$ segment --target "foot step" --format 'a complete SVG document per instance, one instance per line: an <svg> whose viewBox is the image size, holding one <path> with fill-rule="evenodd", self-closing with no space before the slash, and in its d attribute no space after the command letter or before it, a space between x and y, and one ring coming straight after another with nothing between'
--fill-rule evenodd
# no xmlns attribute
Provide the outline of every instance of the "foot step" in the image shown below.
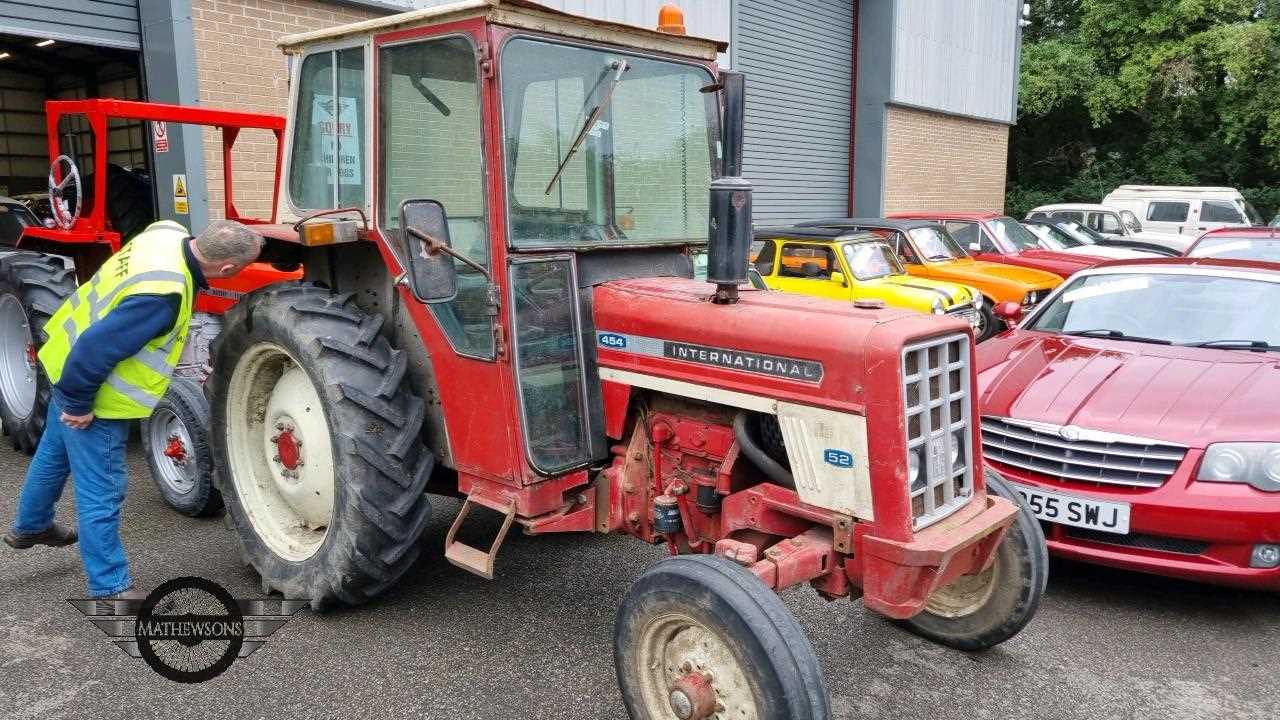
<svg viewBox="0 0 1280 720"><path fill-rule="evenodd" d="M487 498L468 496L464 502L446 537L445 546L445 557L451 563L486 579L493 579L493 572L496 556L513 522L516 508L513 500L504 505ZM456 535L474 505L479 505L504 515L504 521L487 552L454 540Z"/></svg>

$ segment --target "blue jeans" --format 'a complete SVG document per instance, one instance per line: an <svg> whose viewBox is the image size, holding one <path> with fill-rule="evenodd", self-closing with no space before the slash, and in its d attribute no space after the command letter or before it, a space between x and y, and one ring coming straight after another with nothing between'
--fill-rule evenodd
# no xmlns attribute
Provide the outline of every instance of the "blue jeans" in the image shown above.
<svg viewBox="0 0 1280 720"><path fill-rule="evenodd" d="M119 532L121 512L125 497L127 482L125 453L130 421L97 418L84 430L71 429L60 421L61 410L57 402L51 398L45 430L30 466L20 496L14 529L21 534L35 534L47 529L54 523L55 505L60 498L69 473L73 476L79 524L79 545L91 596L98 597L115 594L131 587L132 582Z"/></svg>

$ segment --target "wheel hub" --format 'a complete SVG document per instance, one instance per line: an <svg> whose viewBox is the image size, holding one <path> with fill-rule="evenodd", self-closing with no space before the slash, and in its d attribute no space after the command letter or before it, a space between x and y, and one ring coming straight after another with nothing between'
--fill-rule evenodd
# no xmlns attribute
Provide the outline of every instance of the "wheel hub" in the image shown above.
<svg viewBox="0 0 1280 720"><path fill-rule="evenodd" d="M0 295L0 398L10 413L21 419L29 417L33 412L37 397L37 375L38 361L27 315L20 301L14 294Z"/></svg>
<svg viewBox="0 0 1280 720"><path fill-rule="evenodd" d="M288 478L295 479L299 477L298 468L304 465L301 452L302 442L298 435L298 429L289 421L279 421L275 427L279 432L270 439L276 448L273 460L282 475Z"/></svg>
<svg viewBox="0 0 1280 720"><path fill-rule="evenodd" d="M669 695L671 707L680 720L703 720L712 716L717 710L718 699L709 674L700 672L689 672L677 680Z"/></svg>
<svg viewBox="0 0 1280 720"><path fill-rule="evenodd" d="M168 441L165 448L162 452L163 455L169 458L177 465L185 465L187 460L187 449L181 437L176 433L169 435Z"/></svg>

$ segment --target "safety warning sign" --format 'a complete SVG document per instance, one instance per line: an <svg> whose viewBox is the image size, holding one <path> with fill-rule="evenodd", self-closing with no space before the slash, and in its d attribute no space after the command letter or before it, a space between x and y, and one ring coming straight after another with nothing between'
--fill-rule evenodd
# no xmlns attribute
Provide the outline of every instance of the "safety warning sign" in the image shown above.
<svg viewBox="0 0 1280 720"><path fill-rule="evenodd" d="M169 140L167 132L167 123L163 121L151 121L154 151L157 153L165 153L169 151Z"/></svg>
<svg viewBox="0 0 1280 720"><path fill-rule="evenodd" d="M172 174L173 186L174 210L175 214L180 214L184 215L189 214L189 209L188 188L185 174Z"/></svg>

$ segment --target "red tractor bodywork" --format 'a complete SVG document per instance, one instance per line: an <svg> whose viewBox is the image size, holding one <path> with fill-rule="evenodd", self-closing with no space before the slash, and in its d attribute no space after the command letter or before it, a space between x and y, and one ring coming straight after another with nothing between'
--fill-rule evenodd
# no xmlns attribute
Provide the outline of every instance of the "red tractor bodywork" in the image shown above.
<svg viewBox="0 0 1280 720"><path fill-rule="evenodd" d="M732 355L821 366L821 376L789 378L710 361L622 351L594 337L584 338L597 364L584 374L603 404L603 435L611 449L611 461L545 475L537 470L529 449L547 440L527 435L518 387L513 280L506 268L531 257L578 256L572 248L554 252L521 250L510 243L500 54L512 38L561 41L567 33L578 46L630 53L706 68L709 83L718 71L708 41L665 36L627 26L567 17L527 3L509 2L496 11L479 2L431 12L454 14L417 27L412 14L284 40L287 53L304 54L310 42L322 53L334 47L367 48L373 78L380 77L380 49L444 36L465 37L475 49L479 77L489 263L497 298L494 358L478 358L456 351L428 305L416 298L406 278L411 269L401 238L387 230L385 182L373 181L372 215L352 243L305 249L307 278L328 281L333 291L373 295L362 287L368 268L330 283L334 270L370 260L384 266L399 313L397 339L430 366L430 385L415 390L428 398L427 434L444 438L429 443L440 462L453 473L434 489L468 498L446 541L446 558L482 576L493 577L493 560L508 527L517 522L529 534L560 532L621 532L681 553L718 553L750 567L765 583L778 589L809 581L827 598L862 595L867 606L892 617L906 618L919 613L934 590L957 577L986 569L1017 512L1015 504L985 492L980 457L970 458L973 479L966 502L938 521L916 528L907 470L907 421L902 377L905 346L939 337L974 339L967 323L887 309L859 309L844 303L744 289L737 304L716 304L708 284L655 271L657 277L607 280L582 287L566 302L577 307L588 292L591 324L598 337L627 336L720 349ZM857 516L804 501L800 491L769 482L743 455L733 428L736 412L775 413L782 403L865 423L867 451L853 459L870 476L867 504ZM488 552L455 542L457 530L474 504L506 516L497 538ZM385 108L370 89L371 156L383 157L380 114ZM659 531L654 506L679 511L681 531ZM270 236L276 252L291 252L306 239ZM968 424L973 448L981 447L976 423ZM525 5L541 24L520 22ZM386 314L387 302L369 308ZM977 387L969 364L967 384Z"/></svg>
<svg viewBox="0 0 1280 720"><path fill-rule="evenodd" d="M224 186L224 217L247 224L275 223L275 200L279 192L278 180L283 157L284 116L112 99L46 101L47 130L50 160L52 165L60 155L59 130L62 119L67 116L82 115L92 132L94 165L92 198L71 228L26 227L17 246L22 249L35 249L73 257L81 282L93 275L104 260L120 248L123 237L110 225L105 200L107 196L108 119L120 119L217 127L221 136ZM276 141L276 185L273 197L273 216L268 219L241 217L234 203L232 150L242 128L272 131ZM245 293L274 282L302 277L300 272L281 272L259 262L234 279L212 281L210 291L198 293L195 310L221 314Z"/></svg>

